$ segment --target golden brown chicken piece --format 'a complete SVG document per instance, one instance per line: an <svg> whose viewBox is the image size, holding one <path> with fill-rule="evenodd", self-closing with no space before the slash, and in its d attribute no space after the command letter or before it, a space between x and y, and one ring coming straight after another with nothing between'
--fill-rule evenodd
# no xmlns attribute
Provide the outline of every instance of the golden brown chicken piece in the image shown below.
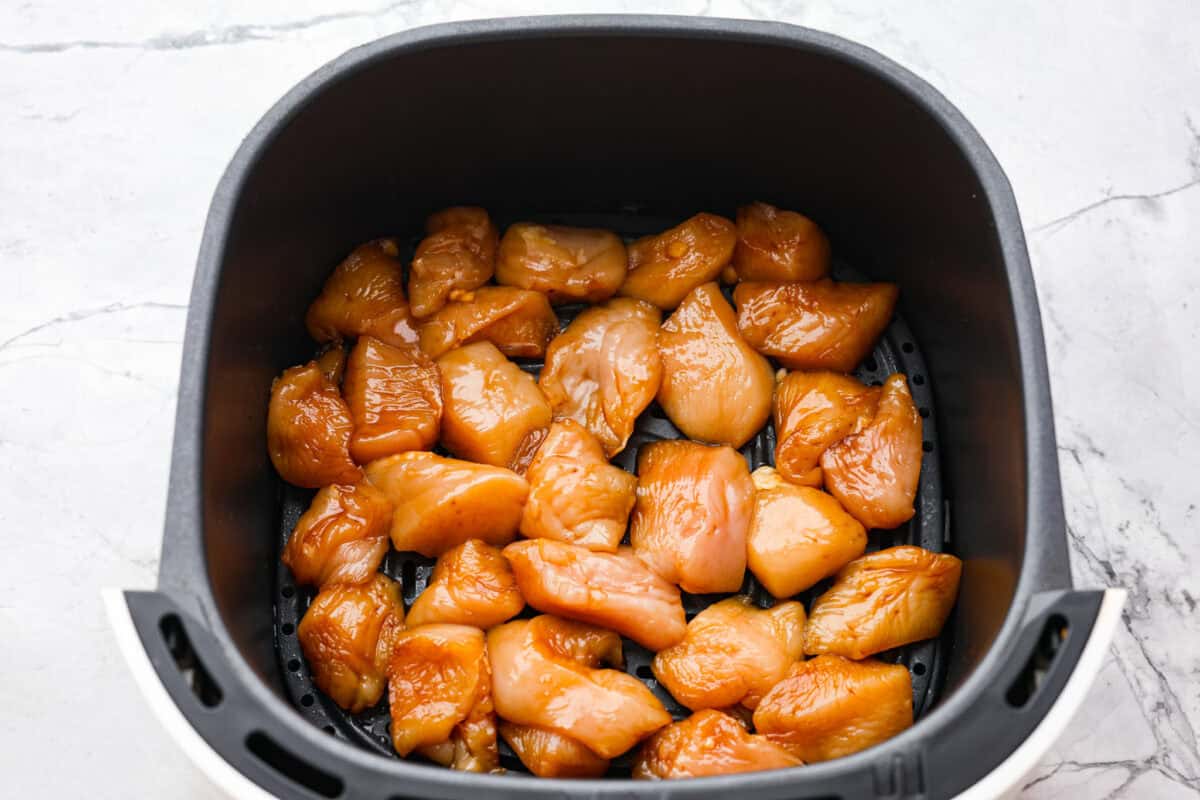
<svg viewBox="0 0 1200 800"><path fill-rule="evenodd" d="M592 778L602 776L609 767L609 760L598 756L577 740L569 736L549 730L531 726L519 725L502 720L499 725L500 734L531 773L539 777L578 778Z"/></svg>
<svg viewBox="0 0 1200 800"><path fill-rule="evenodd" d="M316 362L286 369L272 384L267 419L268 450L272 463L282 478L293 485L308 488L316 488L335 483L356 483L363 473L350 457L349 448L354 427L350 412L337 387L324 376Z"/></svg>
<svg viewBox="0 0 1200 800"><path fill-rule="evenodd" d="M700 213L669 230L639 239L628 246L629 272L619 291L621 295L646 301L666 311L675 308L692 289L717 278L732 256L736 240L735 225L726 218L707 213Z"/></svg>
<svg viewBox="0 0 1200 800"><path fill-rule="evenodd" d="M440 310L446 303L452 291L470 291L483 285L491 278L495 269L499 236L485 209L475 207L451 207L431 215L426 222L426 236L417 247L410 269L408 289L412 315L422 319Z"/></svg>
<svg viewBox="0 0 1200 800"><path fill-rule="evenodd" d="M496 769L499 763L494 711L491 693L491 672L484 634L477 628L463 625L433 624L409 629L395 636L387 671L393 747L402 757L417 751L446 766L465 771L486 772Z"/></svg>
<svg viewBox="0 0 1200 800"><path fill-rule="evenodd" d="M428 452L410 451L373 462L366 467L367 478L391 500L394 508L391 531L392 544L400 551L414 551L427 556L437 556L473 537L493 545L505 545L515 537L528 491L528 485L524 478L506 469L443 457Z"/></svg>
<svg viewBox="0 0 1200 800"><path fill-rule="evenodd" d="M549 401L557 419L571 419L587 428L600 441L610 459L624 448L638 416L650 404L659 388L663 371L655 342L661 314L654 307L637 300L618 298L584 311L548 347L539 385Z"/></svg>
<svg viewBox="0 0 1200 800"><path fill-rule="evenodd" d="M367 582L360 584L336 584L325 587L315 597L298 625L298 638L316 685L341 707L355 713L374 705L381 698L384 688L390 644L403 626L403 609L399 584L378 572Z"/></svg>
<svg viewBox="0 0 1200 800"><path fill-rule="evenodd" d="M516 616L525 605L509 564L499 549L477 539L471 539L438 557L429 585L414 601L409 611L407 623L410 628L428 624L443 623L466 625L487 629Z"/></svg>
<svg viewBox="0 0 1200 800"><path fill-rule="evenodd" d="M961 572L961 561L952 555L931 552L916 546L902 545L867 554L850 563L838 572L833 586L814 601L804 638L804 652L811 655L828 653L858 659L910 643L935 637L939 634L954 604Z"/></svg>
<svg viewBox="0 0 1200 800"><path fill-rule="evenodd" d="M652 663L655 676L677 701L691 709L718 708L740 704L752 709L771 687L786 676L791 665L801 657L805 612L802 603L791 601L780 603L767 611L756 607L745 596L735 596L711 605L690 621L683 641L657 653Z"/></svg>
<svg viewBox="0 0 1200 800"><path fill-rule="evenodd" d="M448 303L424 322L420 329L420 347L430 357L435 359L456 347L480 341L489 341L508 357L543 358L548 344L558 332L558 320L546 296L540 292L497 286L484 286L469 292L452 292Z"/></svg>
<svg viewBox="0 0 1200 800"><path fill-rule="evenodd" d="M396 348L370 336L361 336L355 346L347 363L343 391L355 425L349 451L356 461L364 463L404 451L429 449L437 439L443 411L442 389L437 368L415 348Z"/></svg>
<svg viewBox="0 0 1200 800"><path fill-rule="evenodd" d="M396 347L414 345L419 338L405 295L397 242L390 239L379 239L362 245L354 250L335 270L326 281L320 294L308 309L305 322L310 335L319 342L334 341L345 337L372 336Z"/></svg>
<svg viewBox="0 0 1200 800"><path fill-rule="evenodd" d="M820 461L825 486L853 516L870 529L892 529L909 520L915 513L914 506L923 454L922 422L911 395L904 374L894 374L885 381L874 418L864 427L830 446L822 455Z"/></svg>
<svg viewBox="0 0 1200 800"><path fill-rule="evenodd" d="M758 580L775 598L789 597L807 589L836 572L865 551L867 536L864 527L841 507L835 498L815 488L795 485L783 479L775 469L765 466L753 471L752 476L756 489L754 512L747 537L747 553L748 567Z"/></svg>
<svg viewBox="0 0 1200 800"><path fill-rule="evenodd" d="M609 628L654 651L671 646L683 638L686 628L686 618L678 590L648 569L627 547L615 553L594 552L582 547L546 539L516 541L504 549L522 594L529 605L537 610Z"/></svg>
<svg viewBox="0 0 1200 800"><path fill-rule="evenodd" d="M512 466L522 454L535 452L551 421L551 408L533 378L509 360L491 343L484 341L461 347L444 354L437 361L445 403L440 442L451 453L465 459L495 466Z"/></svg>
<svg viewBox="0 0 1200 800"><path fill-rule="evenodd" d="M324 586L335 583L363 583L375 573L389 546L388 535L393 507L386 497L365 480L354 485L336 484L325 487L318 491L308 509L299 519L282 555L282 560L291 570L298 585Z"/></svg>
<svg viewBox="0 0 1200 800"><path fill-rule="evenodd" d="M579 545L596 551L615 552L624 535L635 498L636 477L607 462L603 448L592 434L571 419L552 424L525 475L531 487L520 526L521 533L530 538L546 538Z"/></svg>
<svg viewBox="0 0 1200 800"><path fill-rule="evenodd" d="M911 726L913 721L911 680L906 667L872 660L857 662L829 654L795 664L791 674L772 689L755 710L753 721L757 731L805 762L825 761L858 752L888 739Z"/></svg>
<svg viewBox="0 0 1200 800"><path fill-rule="evenodd" d="M737 242L733 256L733 264L741 281L811 281L826 277L830 272L831 250L827 237L812 220L796 212L783 210L762 202L756 202L738 209L736 221L737 229Z"/></svg>
<svg viewBox="0 0 1200 800"><path fill-rule="evenodd" d="M734 300L738 310L738 327L744 339L760 353L775 358L788 369L827 370L849 372L868 355L891 319L898 295L897 286L889 283L857 284L821 280L807 283L772 283L742 282L734 290Z"/></svg>
<svg viewBox="0 0 1200 800"><path fill-rule="evenodd" d="M753 507L754 488L745 459L729 446L711 447L680 439L646 444L638 452L638 486L630 533L633 550L652 570L689 593L735 592L742 586L746 561L746 536Z"/></svg>
<svg viewBox="0 0 1200 800"><path fill-rule="evenodd" d="M328 381L336 386L341 386L347 358L346 351L341 341L327 343L321 348L315 360L322 373Z"/></svg>
<svg viewBox="0 0 1200 800"><path fill-rule="evenodd" d="M768 361L747 345L738 332L734 312L722 295L717 284L713 281L693 289L662 326L658 335L658 349L662 362L663 376L657 399L671 421L689 438L710 443L740 447L765 425L770 414L772 393L775 385L773 370Z"/></svg>
<svg viewBox="0 0 1200 800"><path fill-rule="evenodd" d="M800 766L803 762L763 736L751 734L733 716L712 709L698 711L685 720L674 723L656 733L642 745L635 760L632 776L636 779L672 779L714 776Z"/></svg>
<svg viewBox="0 0 1200 800"><path fill-rule="evenodd" d="M821 455L833 444L865 427L875 415L881 391L879 387L866 387L853 377L831 372L790 372L777 383L773 405L773 416L777 442L775 453L776 467L785 478L801 485L819 487L823 478L819 463Z"/></svg>
<svg viewBox="0 0 1200 800"><path fill-rule="evenodd" d="M531 620L515 620L488 631L488 647L493 677L493 694L497 715L514 724L537 727L570 737L601 758L609 759L624 753L649 734L671 722L671 716L645 685L629 674L613 669L597 669L602 662L618 667L622 664L621 640L615 632L543 614Z"/></svg>
<svg viewBox="0 0 1200 800"><path fill-rule="evenodd" d="M500 244L496 276L497 283L544 292L552 303L588 302L594 303L607 299L617 291L626 276L627 262L625 245L617 235L608 230L537 224L524 222L509 226Z"/></svg>

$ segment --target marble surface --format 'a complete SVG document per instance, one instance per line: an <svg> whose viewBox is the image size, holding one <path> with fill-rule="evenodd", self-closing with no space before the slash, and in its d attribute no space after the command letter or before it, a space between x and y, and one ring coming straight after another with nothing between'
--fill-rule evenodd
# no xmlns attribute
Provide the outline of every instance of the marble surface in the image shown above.
<svg viewBox="0 0 1200 800"><path fill-rule="evenodd" d="M0 526L5 577L0 583L0 757L6 796L119 798L218 795L166 736L140 699L111 638L97 595L102 586L151 587L155 579L182 333L194 261L209 196L239 140L273 101L305 74L355 44L408 27L444 20L541 12L646 11L780 19L838 33L874 47L931 81L972 119L1009 173L1024 217L1045 321L1074 571L1079 586L1125 585L1131 593L1118 637L1083 710L1023 787L1028 798L1183 798L1200 796L1200 582L1196 557L1200 458L1200 6L1192 0L1153 2L800 2L785 0L638 2L360 0L350 6L284 0L92 3L11 1L0 5L0 272L8 289L0 297Z"/></svg>

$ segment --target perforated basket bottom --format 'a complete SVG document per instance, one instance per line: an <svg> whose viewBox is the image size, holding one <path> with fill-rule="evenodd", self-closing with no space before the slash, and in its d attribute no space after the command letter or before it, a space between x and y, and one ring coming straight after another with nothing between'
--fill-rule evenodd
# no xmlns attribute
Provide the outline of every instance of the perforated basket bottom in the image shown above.
<svg viewBox="0 0 1200 800"><path fill-rule="evenodd" d="M942 492L932 387L920 351L906 323L897 315L870 356L854 372L863 383L878 385L895 371L908 375L911 392L923 419L925 456L922 464L914 517L905 525L892 531L870 531L868 552L904 543L943 552L949 543L948 513ZM355 715L346 713L314 686L295 631L314 593L294 586L291 571L277 561L274 595L274 638L287 692L302 715L327 733L388 757L397 757L391 746L389 731L390 719L386 695L377 706ZM941 637L880 654L880 659L908 666L912 679L914 715L918 719L935 702L944 680L946 643ZM381 570L401 583L406 610L426 586L435 560L413 553L390 551ZM625 450L612 461L633 473L640 446L656 440L684 438L655 403L642 414ZM677 720L690 714L657 683L649 666L654 654L629 639L624 639L626 670L647 685ZM563 216L547 221L602 227L637 235L668 228L674 222L642 218L592 216ZM278 545L280 553L301 514L306 510L314 493L281 483L281 506ZM751 469L774 463L774 428L770 423L741 449ZM775 601L748 571L740 592L764 608ZM685 595L682 600L689 620L707 606L730 595ZM499 742L502 766L517 773L526 771L501 738ZM609 775L628 776L632 753L614 761ZM863 280L863 276L845 265L836 264L833 277L843 280ZM828 580L795 597L810 608L812 600L829 586ZM564 327L583 306L567 306L557 309ZM526 362L521 367L536 375L540 363ZM535 616L538 612L527 607L520 617Z"/></svg>

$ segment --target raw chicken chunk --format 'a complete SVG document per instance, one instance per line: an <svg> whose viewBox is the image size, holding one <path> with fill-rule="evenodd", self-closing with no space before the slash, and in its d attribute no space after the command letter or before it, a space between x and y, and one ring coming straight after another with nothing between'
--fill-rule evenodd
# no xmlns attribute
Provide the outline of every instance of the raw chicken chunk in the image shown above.
<svg viewBox="0 0 1200 800"><path fill-rule="evenodd" d="M790 675L774 687L760 703L753 717L755 730L805 762L825 761L858 752L888 739L911 726L913 721L911 680L906 667L872 660L857 662L831 655L822 655L794 666Z"/></svg>
<svg viewBox="0 0 1200 800"><path fill-rule="evenodd" d="M773 415L777 441L775 452L776 469L788 480L802 485L820 487L823 478L819 463L821 455L832 445L849 435L860 431L875 416L881 391L879 387L866 387L853 377L831 372L791 372L781 379L776 387L773 408Z"/></svg>
<svg viewBox="0 0 1200 800"><path fill-rule="evenodd" d="M273 464L282 478L293 485L308 488L316 488L335 483L356 483L363 473L350 457L349 448L354 427L350 412L337 387L324 376L316 362L286 369L272 384L267 420L268 451Z"/></svg>
<svg viewBox="0 0 1200 800"><path fill-rule="evenodd" d="M831 250L828 239L813 221L798 213L780 209L762 202L756 202L738 209L736 221L737 229L737 241L733 256L733 265L741 281L809 281L826 277L830 272Z"/></svg>
<svg viewBox="0 0 1200 800"><path fill-rule="evenodd" d="M491 278L495 269L499 236L485 209L474 207L451 207L431 215L426 222L426 237L419 243L410 267L408 288L412 315L418 318L425 318L441 309L446 303L452 291L470 291L483 285Z"/></svg>
<svg viewBox="0 0 1200 800"><path fill-rule="evenodd" d="M361 336L353 349L346 368L344 393L356 427L350 445L351 455L361 464L404 451L429 449L437 439L443 411L442 391L437 368L415 348L396 348L370 336Z"/></svg>
<svg viewBox="0 0 1200 800"><path fill-rule="evenodd" d="M375 573L389 546L388 535L393 507L386 497L365 480L355 484L333 484L318 491L308 509L299 519L282 555L282 560L291 570L298 585L322 586L335 583L363 583Z"/></svg>
<svg viewBox="0 0 1200 800"><path fill-rule="evenodd" d="M488 340L508 357L542 358L550 341L558 333L558 320L546 296L538 292L499 286L484 286L469 292L452 292L448 303L424 322L420 329L420 347L430 358L436 358L458 346Z"/></svg>
<svg viewBox="0 0 1200 800"><path fill-rule="evenodd" d="M515 224L508 228L500 244L496 275L497 283L544 292L552 303L588 302L594 303L607 299L617 291L626 276L627 262L625 245L617 235L608 230L537 224L524 222Z"/></svg>
<svg viewBox="0 0 1200 800"><path fill-rule="evenodd" d="M726 218L707 213L701 213L664 232L639 239L629 246L629 272L619 291L621 295L644 300L666 311L676 307L693 288L716 279L732 257L736 240L736 231L733 223Z"/></svg>
<svg viewBox="0 0 1200 800"><path fill-rule="evenodd" d="M414 345L419 338L405 295L398 245L392 239L380 239L362 245L354 250L335 270L326 281L320 294L308 309L305 322L310 335L320 343L348 337L372 336L396 347Z"/></svg>
<svg viewBox="0 0 1200 800"><path fill-rule="evenodd" d="M592 778L602 776L609 767L609 760L598 756L576 739L566 735L542 728L515 724L502 720L499 725L500 734L528 770L538 777L580 778Z"/></svg>
<svg viewBox="0 0 1200 800"><path fill-rule="evenodd" d="M735 718L716 710L702 710L661 730L644 743L637 754L633 769L633 777L637 779L674 779L722 775L800 766L803 762L763 736L751 734Z"/></svg>
<svg viewBox="0 0 1200 800"><path fill-rule="evenodd" d="M594 552L582 547L545 539L514 542L503 550L512 567L521 593L530 606L541 611L606 627L626 636L651 650L659 650L679 642L686 630L686 618L678 589L651 572L627 547L613 553Z"/></svg>
<svg viewBox="0 0 1200 800"><path fill-rule="evenodd" d="M804 652L811 655L830 653L858 659L910 643L935 637L939 634L954 604L961 572L961 561L952 555L931 552L915 546L904 545L870 553L850 563L838 573L832 587L814 601L804 638Z"/></svg>
<svg viewBox="0 0 1200 800"><path fill-rule="evenodd" d="M631 541L634 552L659 575L690 593L735 592L741 587L746 565L746 536L753 507L754 488L745 459L729 446L711 447L684 440L658 441L642 447L638 454L638 479L637 498L631 521Z"/></svg>
<svg viewBox="0 0 1200 800"><path fill-rule="evenodd" d="M827 370L849 372L868 355L891 319L898 295L897 286L889 283L855 284L822 280L808 283L773 283L743 282L734 289L734 300L738 310L738 328L745 340L762 354L773 357L789 369Z"/></svg>
<svg viewBox="0 0 1200 800"><path fill-rule="evenodd" d="M428 452L410 451L373 462L366 467L367 478L391 500L394 508L391 532L392 543L399 551L414 551L427 556L437 556L469 539L476 538L493 545L507 544L515 537L528 491L528 485L524 478L506 469L443 457Z"/></svg>
<svg viewBox="0 0 1200 800"><path fill-rule="evenodd" d="M746 344L737 330L735 314L722 295L717 284L713 281L693 289L660 328L657 341L664 375L656 398L671 421L689 438L706 442L740 447L764 426L770 414L774 375L769 362Z"/></svg>
<svg viewBox="0 0 1200 800"><path fill-rule="evenodd" d="M409 610L407 625L411 628L426 624L443 623L467 625L487 629L516 616L525 605L509 565L499 549L477 539L471 539L438 557L429 585L416 599Z"/></svg>

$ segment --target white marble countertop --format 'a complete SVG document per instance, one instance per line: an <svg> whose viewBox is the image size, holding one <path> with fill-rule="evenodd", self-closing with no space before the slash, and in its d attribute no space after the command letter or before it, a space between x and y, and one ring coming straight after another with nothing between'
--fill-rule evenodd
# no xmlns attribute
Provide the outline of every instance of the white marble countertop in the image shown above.
<svg viewBox="0 0 1200 800"><path fill-rule="evenodd" d="M1129 587L1129 602L1114 647L1082 712L1023 788L1026 797L1200 797L1200 576L1196 557L1200 461L1200 6L1193 0L1131 2L796 2L789 0L638 2L363 0L344 8L307 0L87 3L74 0L12 1L0 7L0 274L8 288L0 299L0 528L4 536L0 596L0 756L5 796L117 798L218 796L149 714L115 648L97 596L102 586L151 587L155 580L183 325L196 252L210 194L241 138L273 101L304 75L353 45L402 29L437 21L542 12L647 11L780 19L840 34L876 48L928 79L966 113L992 147L1013 183L1027 230L1046 330L1076 585Z"/></svg>

